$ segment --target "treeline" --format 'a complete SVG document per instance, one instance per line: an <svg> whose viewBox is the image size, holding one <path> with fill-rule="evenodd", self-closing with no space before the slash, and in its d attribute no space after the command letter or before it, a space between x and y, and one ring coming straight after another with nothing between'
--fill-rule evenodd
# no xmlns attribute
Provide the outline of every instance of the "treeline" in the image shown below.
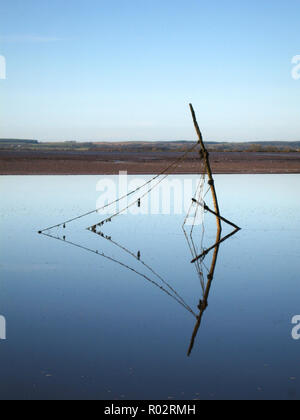
<svg viewBox="0 0 300 420"><path fill-rule="evenodd" d="M194 142L188 141L166 141L144 142L78 142L74 141L60 142L40 142L36 140L8 139L0 139L0 150L16 150L39 151L54 151L96 152L108 152L131 153L142 153L159 152L164 153L177 152L181 152L193 146ZM261 141L257 142L206 142L208 150L214 152L296 152L300 152L300 141L292 142L287 142L281 141L277 142L267 141Z"/></svg>
<svg viewBox="0 0 300 420"><path fill-rule="evenodd" d="M264 152L270 152L268 153L277 152L300 152L300 142L278 142L264 141L266 142L260 141L262 142L246 142L236 143L234 142L230 143L208 144L208 149L212 151L245 152L257 152L255 153Z"/></svg>
<svg viewBox="0 0 300 420"><path fill-rule="evenodd" d="M13 139L0 139L0 144L9 145L29 145L33 144L35 145L39 144L39 141L37 140L31 140Z"/></svg>

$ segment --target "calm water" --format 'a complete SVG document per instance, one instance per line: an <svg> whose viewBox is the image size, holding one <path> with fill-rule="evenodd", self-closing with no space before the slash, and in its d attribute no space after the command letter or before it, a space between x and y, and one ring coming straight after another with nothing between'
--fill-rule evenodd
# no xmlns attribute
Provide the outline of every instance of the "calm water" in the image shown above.
<svg viewBox="0 0 300 420"><path fill-rule="evenodd" d="M220 245L207 303L191 354L187 355L199 311L198 304L207 290L207 276L213 261L213 249L199 266L191 264L192 255L181 227L185 214L123 215L103 226L103 232L112 242L85 229L104 218L99 215L92 215L48 232L59 240L37 234L38 230L94 208L100 193L96 191L96 183L104 177L0 177L1 202L0 209L1 252L0 257L0 314L6 317L7 340L0 342L0 398L27 399L223 399L300 399L300 342L292 339L292 317L300 313L300 280L299 269L300 247L300 223L299 175L226 175L215 177L222 213L243 229ZM201 225L194 228L193 239L198 253L214 244L216 237L215 219L206 213L203 233ZM223 237L232 231L224 226Z"/></svg>

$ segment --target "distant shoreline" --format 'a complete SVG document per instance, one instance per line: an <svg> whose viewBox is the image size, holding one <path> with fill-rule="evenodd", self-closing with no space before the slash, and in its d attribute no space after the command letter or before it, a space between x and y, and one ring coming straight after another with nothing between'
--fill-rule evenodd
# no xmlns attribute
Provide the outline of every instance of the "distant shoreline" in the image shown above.
<svg viewBox="0 0 300 420"><path fill-rule="evenodd" d="M126 171L130 174L157 174L161 172L181 155L176 152L157 152L138 153L106 152L82 153L76 152L60 152L0 151L0 175L110 175L117 174L121 171ZM279 174L300 173L300 152L283 153L262 152L210 152L210 158L213 172L217 174ZM194 153L181 163L176 170L170 170L169 174L196 174L200 172L200 161L198 155Z"/></svg>

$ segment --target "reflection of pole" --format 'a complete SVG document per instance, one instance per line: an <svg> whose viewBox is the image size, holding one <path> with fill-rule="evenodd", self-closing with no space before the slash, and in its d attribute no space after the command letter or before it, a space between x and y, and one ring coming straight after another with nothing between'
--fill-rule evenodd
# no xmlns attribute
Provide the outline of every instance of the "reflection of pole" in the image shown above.
<svg viewBox="0 0 300 420"><path fill-rule="evenodd" d="M214 253L209 273L207 276L208 282L203 297L203 301L200 302L199 307L200 313L199 311L199 316L197 317L197 321L193 332L190 344L188 351L188 357L191 354L197 334L201 324L203 314L206 309L208 305L208 299L213 279L217 260L220 245L221 241L220 242L221 235L221 231L220 229L217 233L215 250Z"/></svg>
<svg viewBox="0 0 300 420"><path fill-rule="evenodd" d="M204 256L208 254L210 251L218 246L223 242L228 239L232 236L236 234L240 229L239 227L232 232L221 239L218 239L216 243L212 246L206 250L202 252L202 254L194 258L191 262L192 263L194 263L200 259ZM219 235L218 236L219 238Z"/></svg>
<svg viewBox="0 0 300 420"><path fill-rule="evenodd" d="M220 213L219 208L216 191L213 177L209 159L209 154L206 148L204 143L202 134L200 130L192 104L190 104L190 109L191 111L194 124L199 140L199 144L201 145L203 156L205 163L207 173L209 180L208 182L210 186L212 194L215 210L215 212L219 217ZM221 232L221 222L220 218L217 218L217 222L218 228Z"/></svg>

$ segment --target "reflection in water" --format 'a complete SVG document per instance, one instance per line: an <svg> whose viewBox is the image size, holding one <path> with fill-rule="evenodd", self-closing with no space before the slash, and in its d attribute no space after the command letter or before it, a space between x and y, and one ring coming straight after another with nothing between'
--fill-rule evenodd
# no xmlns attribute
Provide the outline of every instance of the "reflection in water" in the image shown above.
<svg viewBox="0 0 300 420"><path fill-rule="evenodd" d="M192 235L188 236L185 231L185 236L189 244L190 249L193 257L192 263L195 264L196 270L199 277L202 290L202 298L200 299L198 307L199 313L196 317L197 319L193 332L188 351L188 356L190 355L194 346L195 339L199 330L201 323L203 315L208 306L208 299L214 277L215 270L217 262L217 259L221 243L228 239L232 236L236 234L240 229L236 228L233 232L229 234L222 238L221 237L222 230L218 228L215 244L206 250L203 249L202 253L198 257L196 254L196 249ZM212 250L214 250L211 264L208 270L207 278L207 282L205 286L204 273L204 260L206 257Z"/></svg>
<svg viewBox="0 0 300 420"><path fill-rule="evenodd" d="M67 240L65 236L62 239L61 237L52 235L48 233L43 232L41 235L54 239L61 241L67 244L95 254L99 256L117 264L133 272L139 276L144 278L147 281L158 288L176 301L195 316L196 316L192 309L187 305L184 301L168 283L164 281L167 288L163 287L156 281L152 279L148 276L138 271L132 267L104 253L97 250L92 249L77 243ZM133 257L137 258L136 256Z"/></svg>
<svg viewBox="0 0 300 420"><path fill-rule="evenodd" d="M148 264L143 259L140 251L134 252L128 249L124 246L113 240L111 236L107 236L103 232L88 228L91 233L95 234L127 254L136 261L143 267L147 269L151 274L147 275L133 267L105 253L71 241L64 236L60 237L57 232L55 235L48 232L41 232L42 235L63 242L67 244L97 255L117 264L125 269L129 270L161 290L164 293L175 301L186 310L195 318L196 322L188 350L188 355L190 355L193 348L196 337L199 330L204 312L208 305L208 299L215 272L220 245L236 233L239 229L238 227L231 233L221 239L221 229L218 229L215 243L206 250L203 248L204 226L202 230L202 237L200 241L200 245L201 253L198 255L196 243L194 238L195 234L194 225L188 235L184 224L183 229L184 235L189 247L193 259L192 262L195 266L196 272L199 278L202 292L199 302L198 308L194 311L191 307L169 283ZM206 256L213 251L213 255L210 268L206 267L205 262ZM204 271L207 271L207 281L205 281Z"/></svg>

